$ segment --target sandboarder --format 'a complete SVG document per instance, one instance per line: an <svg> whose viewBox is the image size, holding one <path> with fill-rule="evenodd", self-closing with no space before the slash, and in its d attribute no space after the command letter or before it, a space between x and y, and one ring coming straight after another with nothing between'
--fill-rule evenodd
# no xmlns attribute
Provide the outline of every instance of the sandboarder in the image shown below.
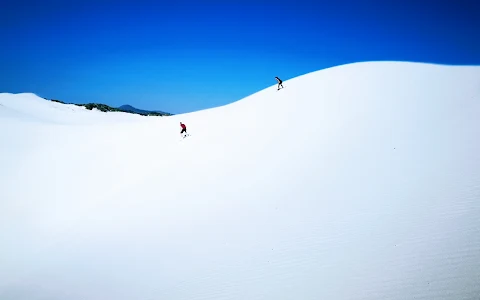
<svg viewBox="0 0 480 300"><path fill-rule="evenodd" d="M276 81L277 79L278 85L278 89L277 90L281 89L280 88L280 85L283 89L283 84L282 86L283 81L278 77L275 77Z"/></svg>
<svg viewBox="0 0 480 300"><path fill-rule="evenodd" d="M181 122L180 121L180 125L182 129L180 133L182 135L184 133L186 134L182 136L185 137L187 134L186 125Z"/></svg>

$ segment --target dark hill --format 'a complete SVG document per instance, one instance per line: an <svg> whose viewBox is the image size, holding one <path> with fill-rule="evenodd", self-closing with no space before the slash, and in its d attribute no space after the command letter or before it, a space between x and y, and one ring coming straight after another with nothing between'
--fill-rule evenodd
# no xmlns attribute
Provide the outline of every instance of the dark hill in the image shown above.
<svg viewBox="0 0 480 300"><path fill-rule="evenodd" d="M111 111L117 111L138 114L147 116L169 116L173 115L173 114L161 111L151 111L138 109L130 105L123 105L117 108L111 107L107 105L98 103L90 103L86 104L74 104L78 106L83 106L87 109L91 110L95 108L104 112ZM73 104L71 103L66 103L62 101L54 99L49 99L52 101L64 104Z"/></svg>

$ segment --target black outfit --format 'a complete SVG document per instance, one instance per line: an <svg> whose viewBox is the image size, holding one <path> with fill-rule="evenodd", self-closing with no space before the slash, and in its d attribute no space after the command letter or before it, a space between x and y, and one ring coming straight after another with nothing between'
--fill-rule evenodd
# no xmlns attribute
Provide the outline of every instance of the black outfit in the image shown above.
<svg viewBox="0 0 480 300"><path fill-rule="evenodd" d="M283 84L283 82L280 78L276 77L275 77L278 82L278 91L280 88L280 86L283 88L282 82Z"/></svg>

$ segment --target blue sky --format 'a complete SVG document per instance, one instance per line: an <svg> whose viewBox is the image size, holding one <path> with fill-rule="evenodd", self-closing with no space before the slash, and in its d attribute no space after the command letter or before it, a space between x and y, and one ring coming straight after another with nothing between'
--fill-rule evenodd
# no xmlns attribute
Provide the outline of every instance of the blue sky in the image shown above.
<svg viewBox="0 0 480 300"><path fill-rule="evenodd" d="M139 108L183 113L231 103L276 83L273 76L278 76L284 80L332 66L360 61L389 60L428 62L447 64L480 64L480 4L479 0L465 1L392 0L388 1L326 1L318 0L302 1L223 0L211 1L137 1L76 0L44 1L6 0L0 4L0 92L33 92L42 97L76 103L98 102L116 106L128 103Z"/></svg>

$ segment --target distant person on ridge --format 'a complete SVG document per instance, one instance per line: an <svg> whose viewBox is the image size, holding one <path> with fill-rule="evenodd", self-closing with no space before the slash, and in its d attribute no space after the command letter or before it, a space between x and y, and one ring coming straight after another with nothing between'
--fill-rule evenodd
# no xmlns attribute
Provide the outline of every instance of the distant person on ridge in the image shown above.
<svg viewBox="0 0 480 300"><path fill-rule="evenodd" d="M181 122L180 121L180 125L182 129L180 133L182 135L184 133L186 134L182 136L184 137L187 135L186 126L186 125Z"/></svg>
<svg viewBox="0 0 480 300"><path fill-rule="evenodd" d="M279 90L281 85L282 89L283 87L282 82L283 82L279 77L275 77L276 81L277 79L278 85L278 89L276 90Z"/></svg>

